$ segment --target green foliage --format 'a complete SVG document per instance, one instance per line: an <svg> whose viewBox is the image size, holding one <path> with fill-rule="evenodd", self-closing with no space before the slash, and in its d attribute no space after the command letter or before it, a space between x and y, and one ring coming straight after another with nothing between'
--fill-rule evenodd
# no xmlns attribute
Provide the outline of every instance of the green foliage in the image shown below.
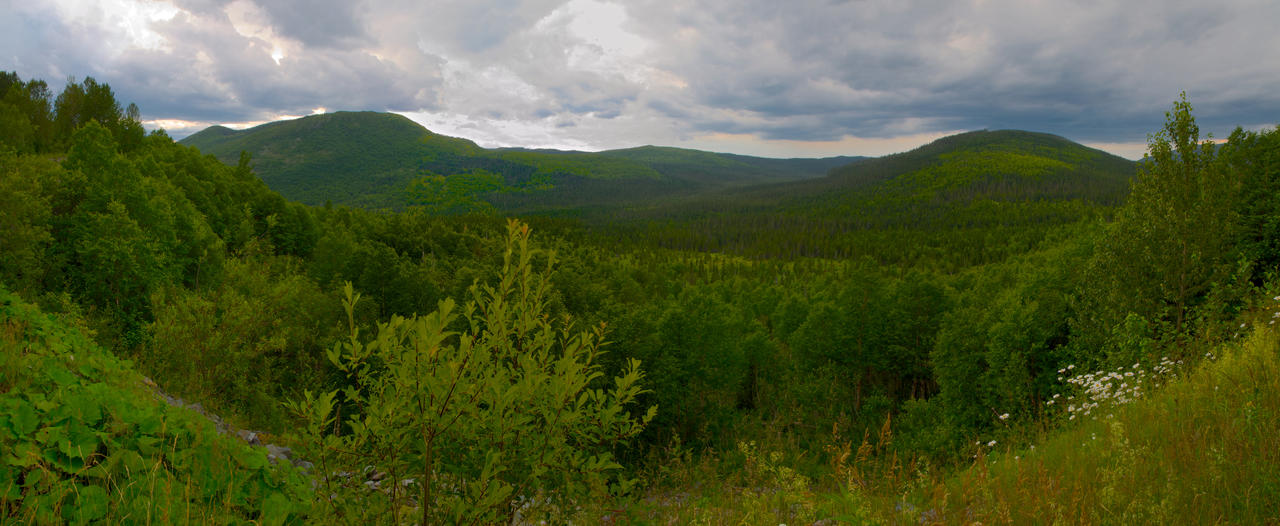
<svg viewBox="0 0 1280 526"><path fill-rule="evenodd" d="M0 279L20 289L37 287L42 280L49 246L53 240L50 222L52 211L50 200L46 189L51 182L45 179L59 168L52 162L27 156L16 156L11 153L0 152L0 232L5 232L0 238Z"/></svg>
<svg viewBox="0 0 1280 526"><path fill-rule="evenodd" d="M22 81L15 72L0 72L0 139L0 143L19 153L47 152L53 150L53 117L50 98L51 94L46 83L40 80Z"/></svg>
<svg viewBox="0 0 1280 526"><path fill-rule="evenodd" d="M99 83L91 77L87 77L80 83L76 83L72 78L54 102L53 133L64 140L71 137L80 128L95 121L109 130L122 151L131 151L140 146L144 135L144 131L139 121L140 116L137 107L131 103L127 109L122 109L109 85L104 83Z"/></svg>
<svg viewBox="0 0 1280 526"><path fill-rule="evenodd" d="M172 286L153 293L154 321L147 326L150 337L140 354L140 361L172 394L199 401L224 414L252 415L254 421L279 430L288 419L280 404L286 395L327 382L322 350L337 338L333 327L340 316L336 303L305 276L290 272L285 258L263 256L228 261L225 277L218 287L194 292Z"/></svg>
<svg viewBox="0 0 1280 526"><path fill-rule="evenodd" d="M1079 269L1089 255L1087 244L1074 240L1059 246L976 271L962 286L956 307L945 315L931 354L932 369L940 388L940 397L952 426L973 430L993 427L1000 423L999 415L1009 414L1025 418L1038 416L1042 404L1055 384L1056 372L1069 357L1069 321L1072 311L1067 296L1080 285ZM1077 357L1082 365L1095 358L1086 355Z"/></svg>
<svg viewBox="0 0 1280 526"><path fill-rule="evenodd" d="M549 513L570 508L577 500L607 493L611 474L620 468L607 449L635 435L655 416L655 406L637 418L626 409L641 393L639 363L631 360L624 374L606 383L595 363L601 341L599 332L574 333L570 322L552 322L546 315L549 270L555 254L546 254L548 271L535 272L527 225L509 223L507 245L499 283L472 286L473 299L462 308L463 332L449 330L457 317L453 300L443 300L435 312L406 319L398 316L380 325L373 340L362 342L354 322L354 308L359 297L348 283L345 304L351 328L350 340L329 350L328 357L352 382L349 388L313 396L310 392L289 406L308 420L308 433L325 465L371 465L390 474L392 486L385 509L370 506L371 497L351 502L348 488L338 488L332 478L326 481L326 490L344 495L330 501L334 515L350 519L371 520L389 511L392 521L399 522L410 496L401 493L402 480L412 478L405 488L415 490L422 523L507 522L517 500L543 502L526 513ZM339 392L352 413L342 423L343 431L328 435ZM619 479L615 490L625 489L629 483Z"/></svg>
<svg viewBox="0 0 1280 526"><path fill-rule="evenodd" d="M1201 140L1185 94L1166 115L1164 128L1149 138L1149 150L1127 200L1089 264L1089 276L1077 317L1080 332L1104 337L1118 330L1131 313L1151 322L1157 339L1174 342L1190 336L1192 322L1214 286L1227 284L1236 263L1232 244L1236 240L1238 179L1218 161L1215 144ZM1114 364L1155 357L1118 355ZM1094 337L1088 344L1098 345L1103 343Z"/></svg>
<svg viewBox="0 0 1280 526"><path fill-rule="evenodd" d="M1225 166L1223 170L1234 175L1240 187L1239 202L1236 208L1239 223L1236 230L1240 238L1236 246L1242 257L1254 262L1252 281L1256 284L1262 283L1266 273L1280 266L1280 129L1265 130L1260 132L1248 132L1237 129L1218 153Z"/></svg>
<svg viewBox="0 0 1280 526"><path fill-rule="evenodd" d="M301 523L306 514L309 489L304 478L290 468L271 465L263 452L221 435L201 415L164 405L151 394L129 362L116 359L63 319L47 315L0 288L0 522L44 523L201 522L255 521Z"/></svg>
<svg viewBox="0 0 1280 526"><path fill-rule="evenodd" d="M434 214L457 214L490 213L494 211L493 206L480 198L486 193L503 191L506 189L501 176L483 171L445 176L431 174L423 175L409 184L406 198L409 205L422 207L426 212Z"/></svg>

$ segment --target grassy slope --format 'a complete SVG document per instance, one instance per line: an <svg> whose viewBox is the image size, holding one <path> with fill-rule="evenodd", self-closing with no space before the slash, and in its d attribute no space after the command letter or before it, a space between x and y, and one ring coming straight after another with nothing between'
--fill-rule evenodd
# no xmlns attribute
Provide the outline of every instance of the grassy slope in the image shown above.
<svg viewBox="0 0 1280 526"><path fill-rule="evenodd" d="M926 492L909 495L921 517L947 523L1088 524L1265 524L1279 521L1276 504L1280 502L1280 454L1275 437L1280 436L1280 338L1272 327L1259 322L1260 327L1242 342L1225 344L1184 378L1173 381L1151 395L1050 435L1035 450L1005 451L973 466Z"/></svg>
<svg viewBox="0 0 1280 526"><path fill-rule="evenodd" d="M258 521L265 524L298 523L310 504L309 483L294 469L269 465L265 451L218 433L211 422L190 410L170 407L157 399L128 361L118 359L95 344L71 318L47 315L0 287L0 523L43 523L78 522L183 524Z"/></svg>
<svg viewBox="0 0 1280 526"><path fill-rule="evenodd" d="M874 444L852 449L837 436L827 451L841 460L817 471L810 465L816 452L799 451L784 442L766 445L744 444L723 457L696 460L678 455L649 477L660 482L635 500L588 513L621 515L634 523L681 524L885 524L1273 524L1280 522L1280 453L1275 437L1280 436L1280 335L1269 322L1279 306L1266 313L1246 338L1218 346L1212 356L1134 402L1112 406L1088 418L1062 422L1048 433L1031 429L1010 430L1007 437L1022 440L1017 448L974 446L977 457L971 466L933 474L885 455ZM891 433L883 433L869 442L891 440Z"/></svg>
<svg viewBox="0 0 1280 526"><path fill-rule="evenodd" d="M288 198L310 204L335 203L378 208L399 208L405 205L400 193L411 180L425 172L447 175L483 170L501 175L508 184L517 187L537 176L550 181L552 188L534 192L509 192L485 197L503 210L532 211L604 206L733 185L819 177L854 158L800 159L769 159L668 148L647 147L596 153L546 150L484 149L467 140L437 135L400 115L370 112L340 112L266 124L238 132L217 125L181 140L228 163L236 163L242 150L252 154L256 170L267 184Z"/></svg>

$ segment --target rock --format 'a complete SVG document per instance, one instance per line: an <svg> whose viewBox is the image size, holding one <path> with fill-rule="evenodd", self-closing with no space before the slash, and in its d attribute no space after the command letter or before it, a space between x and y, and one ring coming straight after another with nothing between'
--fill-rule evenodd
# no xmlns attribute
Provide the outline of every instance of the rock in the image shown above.
<svg viewBox="0 0 1280 526"><path fill-rule="evenodd" d="M258 437L258 433L253 431L245 430L240 430L236 432L239 437L247 443L251 445L260 445L260 441Z"/></svg>
<svg viewBox="0 0 1280 526"><path fill-rule="evenodd" d="M380 481L386 478L387 474L382 471L375 471L371 476L370 474L369 480L376 481Z"/></svg>
<svg viewBox="0 0 1280 526"><path fill-rule="evenodd" d="M291 449L287 447L278 446L274 444L268 444L265 446L267 450L269 458L273 457L282 458L289 460L292 460L293 456Z"/></svg>

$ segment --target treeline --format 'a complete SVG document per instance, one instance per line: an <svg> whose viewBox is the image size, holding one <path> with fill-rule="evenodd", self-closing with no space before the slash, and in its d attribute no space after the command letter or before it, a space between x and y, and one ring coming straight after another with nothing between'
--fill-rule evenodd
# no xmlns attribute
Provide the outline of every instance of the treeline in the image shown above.
<svg viewBox="0 0 1280 526"><path fill-rule="evenodd" d="M132 103L122 109L110 87L89 77L78 83L72 78L55 98L46 81L34 79L25 82L14 72L0 72L0 128L3 132L0 141L18 153L40 153L65 151L75 131L90 121L96 121L110 131L121 148L129 151L139 146L145 133L140 121L139 107Z"/></svg>

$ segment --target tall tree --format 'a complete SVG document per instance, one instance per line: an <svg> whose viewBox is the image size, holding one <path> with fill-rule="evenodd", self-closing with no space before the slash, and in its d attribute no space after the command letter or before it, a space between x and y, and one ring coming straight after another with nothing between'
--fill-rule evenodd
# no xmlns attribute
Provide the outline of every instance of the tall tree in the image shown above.
<svg viewBox="0 0 1280 526"><path fill-rule="evenodd" d="M1204 300L1212 284L1225 282L1231 273L1233 231L1235 227L1233 205L1239 184L1216 160L1217 148L1211 140L1202 141L1185 92L1166 115L1165 128L1149 137L1149 150L1131 187L1131 193L1097 251L1089 269L1090 278L1083 298L1089 307L1080 310L1079 327L1093 334L1110 336L1128 326L1125 319L1135 314L1153 324L1157 338L1173 341L1188 336L1194 311ZM1114 347L1119 360L1129 361L1136 357Z"/></svg>

